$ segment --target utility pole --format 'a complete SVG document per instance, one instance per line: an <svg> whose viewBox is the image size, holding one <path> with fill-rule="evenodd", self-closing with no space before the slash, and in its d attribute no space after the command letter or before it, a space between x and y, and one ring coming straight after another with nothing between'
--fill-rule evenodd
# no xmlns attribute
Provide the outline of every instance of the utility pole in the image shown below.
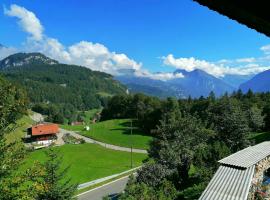
<svg viewBox="0 0 270 200"><path fill-rule="evenodd" d="M132 144L132 133L133 129L132 118L131 121L131 141L130 139L131 143L131 152L130 150L131 154L130 157L131 155L131 168L133 168L133 159L132 155L133 157L132 153L133 149Z"/></svg>

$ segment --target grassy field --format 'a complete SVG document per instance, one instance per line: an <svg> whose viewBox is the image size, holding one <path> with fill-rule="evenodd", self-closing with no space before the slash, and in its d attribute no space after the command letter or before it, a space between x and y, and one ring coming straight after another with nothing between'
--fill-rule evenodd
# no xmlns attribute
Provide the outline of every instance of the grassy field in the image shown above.
<svg viewBox="0 0 270 200"><path fill-rule="evenodd" d="M33 123L33 120L28 116L26 115L24 116L20 119L17 121L15 128L11 133L7 135L7 142L10 142L20 139L25 136L26 132L26 129L30 127Z"/></svg>
<svg viewBox="0 0 270 200"><path fill-rule="evenodd" d="M73 126L63 125L62 128L69 130L76 131L83 135L94 139L100 141L107 143L125 147L130 147L132 142L133 148L143 149L147 149L149 147L149 143L152 139L152 137L144 135L137 127L133 128L133 134L131 137L130 132L130 119L117 119L113 120L109 120L93 124L90 125L90 131L86 131L84 130L84 126Z"/></svg>
<svg viewBox="0 0 270 200"><path fill-rule="evenodd" d="M63 156L63 167L70 166L69 172L68 176L72 178L72 181L78 183L82 183L125 171L130 169L130 153L126 152L116 151L104 148L98 145L94 144L82 144L78 145L66 145L59 147L53 147L58 148L60 152ZM29 154L29 155L23 168L25 169L32 165L36 160L42 162L45 160L45 156L44 152L46 149L37 150ZM148 156L144 154L137 154L133 153L133 161L134 165L133 167L141 165L143 160Z"/></svg>
<svg viewBox="0 0 270 200"><path fill-rule="evenodd" d="M256 144L266 141L270 141L270 132L262 132L258 133L250 133L249 139L255 141Z"/></svg>
<svg viewBox="0 0 270 200"><path fill-rule="evenodd" d="M101 108L99 109L92 109L87 111L83 111L80 113L83 113L84 117L83 116L83 120L86 124L90 124L97 113L101 112L102 109Z"/></svg>

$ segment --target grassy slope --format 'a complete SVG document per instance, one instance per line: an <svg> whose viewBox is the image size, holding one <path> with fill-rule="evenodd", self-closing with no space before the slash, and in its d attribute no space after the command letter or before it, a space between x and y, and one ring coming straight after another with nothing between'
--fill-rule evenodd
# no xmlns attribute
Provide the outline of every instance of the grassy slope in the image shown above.
<svg viewBox="0 0 270 200"><path fill-rule="evenodd" d="M30 127L33 123L33 121L30 117L25 115L25 116L22 117L22 118L18 120L16 124L16 128L9 134L7 136L7 142L10 142L20 139L25 136L26 132L26 129Z"/></svg>
<svg viewBox="0 0 270 200"><path fill-rule="evenodd" d="M126 152L116 151L103 148L98 145L92 144L83 144L79 145L66 145L59 147L54 147L59 149L61 154L63 155L63 162L62 167L70 166L69 173L68 175L71 177L73 182L82 183L125 171L126 170L130 169L130 153ZM43 162L45 158L44 149L33 152L29 155L25 164L24 169L30 166L37 160ZM137 154L133 153L133 160L134 166L139 166L142 162L147 156L143 154Z"/></svg>
<svg viewBox="0 0 270 200"><path fill-rule="evenodd" d="M84 114L84 122L87 124L89 124L94 117L95 117L96 113L101 112L101 109L93 109L83 112Z"/></svg>
<svg viewBox="0 0 270 200"><path fill-rule="evenodd" d="M131 137L130 132L130 120L128 119L114 119L116 120L111 120L105 121L90 125L90 131L85 131L82 126L69 126L63 125L62 128L69 130L77 131L81 133L82 135L107 143L125 147L130 147L132 141L132 146L135 148L143 149L147 149L149 145L149 143L152 139L152 137L144 135L141 131L136 128L133 129L133 134Z"/></svg>

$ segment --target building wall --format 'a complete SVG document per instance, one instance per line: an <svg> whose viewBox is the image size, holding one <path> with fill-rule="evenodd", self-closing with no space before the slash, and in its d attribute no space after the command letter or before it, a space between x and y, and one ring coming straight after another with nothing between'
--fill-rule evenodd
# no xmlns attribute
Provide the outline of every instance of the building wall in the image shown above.
<svg viewBox="0 0 270 200"><path fill-rule="evenodd" d="M256 164L255 169L254 178L253 176L252 184L249 195L248 199L250 200L254 200L255 198L255 193L258 192L263 196L268 196L268 194L263 192L262 192L265 188L262 187L262 184L264 176L264 172L268 169L270 168L270 156L267 157ZM270 199L266 197L265 199ZM270 191L269 192L270 194Z"/></svg>

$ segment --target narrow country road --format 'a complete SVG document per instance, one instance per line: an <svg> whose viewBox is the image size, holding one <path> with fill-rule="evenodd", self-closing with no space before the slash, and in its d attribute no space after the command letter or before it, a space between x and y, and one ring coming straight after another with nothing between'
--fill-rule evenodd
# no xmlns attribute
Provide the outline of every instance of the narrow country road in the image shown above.
<svg viewBox="0 0 270 200"><path fill-rule="evenodd" d="M98 141L92 139L81 135L73 131L66 130L64 129L60 129L60 134L62 134L63 135L68 133L73 136L77 138L81 138L85 140L85 142L89 143L93 143L98 144L106 148L114 150L129 152L131 152L131 149L126 147L122 147L110 144L105 143ZM133 147L132 152L136 153L140 153L147 154L147 152L146 150L138 149L134 149Z"/></svg>
<svg viewBox="0 0 270 200"><path fill-rule="evenodd" d="M117 180L109 183L102 186L86 192L81 194L77 196L79 200L103 200L101 199L105 196L109 196L113 199L117 197L119 193L121 193L124 189L128 181L128 177L124 177L122 178Z"/></svg>

